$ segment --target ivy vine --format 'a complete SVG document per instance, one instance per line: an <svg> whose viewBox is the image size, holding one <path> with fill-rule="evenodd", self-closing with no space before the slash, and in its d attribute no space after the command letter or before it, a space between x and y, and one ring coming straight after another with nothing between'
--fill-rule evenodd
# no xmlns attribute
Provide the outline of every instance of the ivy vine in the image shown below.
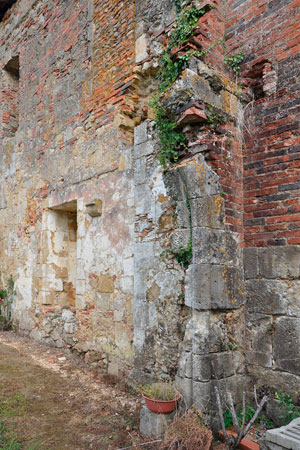
<svg viewBox="0 0 300 450"><path fill-rule="evenodd" d="M200 9L192 8L180 14L177 19L174 25L174 28L169 37L170 40L168 45L162 54L159 61L160 67L158 78L160 82L159 88L161 92L165 91L168 87L170 87L187 66L191 56L193 55L199 57L203 56L208 51L204 52L197 50L192 50L179 54L175 58L172 54L172 50L187 43L190 40L197 25L198 19L205 14L207 10L204 8Z"/></svg>
<svg viewBox="0 0 300 450"><path fill-rule="evenodd" d="M162 93L173 84L176 80L188 66L191 57L203 58L217 45L222 43L223 39L214 42L205 49L198 50L194 48L187 50L185 46L192 38L198 25L198 21L212 6L201 8L202 9L192 8L188 9L178 15L177 19L169 36L169 42L159 60L159 64L160 68L157 76L159 80L159 91ZM177 161L179 156L179 150L186 148L187 139L180 129L179 131L177 122L170 119L166 110L159 102L158 98L155 98L150 105L154 109L155 115L155 123L160 143L160 150L158 154L159 163L165 168ZM208 111L208 121L215 126L221 122L215 111ZM178 10L182 8L185 0L172 0Z"/></svg>
<svg viewBox="0 0 300 450"><path fill-rule="evenodd" d="M152 100L151 105L155 112L155 125L156 127L160 145L160 150L158 154L158 159L160 164L165 168L171 163L178 161L178 151L180 147L184 148L186 144L186 136L180 131L175 131L178 126L177 121L171 121L168 117L166 109L159 104L159 99L156 97Z"/></svg>
<svg viewBox="0 0 300 450"><path fill-rule="evenodd" d="M238 74L241 68L241 65L245 57L244 53L241 51L240 50L237 54L230 56L225 56L224 59L225 64L231 69L232 69L235 75L239 75Z"/></svg>

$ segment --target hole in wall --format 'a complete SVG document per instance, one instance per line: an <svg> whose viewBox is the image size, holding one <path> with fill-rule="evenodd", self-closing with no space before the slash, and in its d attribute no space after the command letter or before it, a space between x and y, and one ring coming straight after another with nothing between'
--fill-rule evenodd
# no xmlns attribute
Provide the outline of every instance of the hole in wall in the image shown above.
<svg viewBox="0 0 300 450"><path fill-rule="evenodd" d="M269 96L276 92L277 78L276 72L273 67L271 62L267 60L263 60L253 66L248 72L245 77L245 78L252 90L255 101L268 96Z"/></svg>
<svg viewBox="0 0 300 450"><path fill-rule="evenodd" d="M17 0L0 0L0 22L4 16L6 12Z"/></svg>
<svg viewBox="0 0 300 450"><path fill-rule="evenodd" d="M53 299L53 303L62 306L75 306L76 290L77 255L77 201L76 200L56 206L50 210L51 231L51 238L50 259L54 264L57 282L57 290Z"/></svg>

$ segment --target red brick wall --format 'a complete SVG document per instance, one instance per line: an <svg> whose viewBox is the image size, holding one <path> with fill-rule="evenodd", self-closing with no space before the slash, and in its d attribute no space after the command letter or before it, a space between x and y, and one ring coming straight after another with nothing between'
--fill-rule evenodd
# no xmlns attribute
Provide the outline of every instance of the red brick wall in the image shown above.
<svg viewBox="0 0 300 450"><path fill-rule="evenodd" d="M96 127L102 126L112 122L115 116L117 110L123 112L128 118L133 119L135 104L133 84L136 77L133 73L135 62L135 6L134 1L124 2L119 8L117 0L95 0L94 5L93 19L95 26L94 31L94 35L92 63L93 67L87 87L87 98L85 106L88 112L93 114ZM88 87L89 82L92 84L92 88Z"/></svg>
<svg viewBox="0 0 300 450"><path fill-rule="evenodd" d="M245 58L241 74L253 83L255 78L262 78L262 67L267 62L271 64L265 70L274 70L270 85L265 73L264 83L266 92L246 107L246 123L244 155L244 235L246 246L261 246L293 244L300 244L300 138L299 134L300 126L300 82L299 78L300 68L300 0L254 0L250 1L232 0L228 3L231 10L227 23L226 40L228 53L233 54L243 49ZM272 85L277 79L276 93L272 93Z"/></svg>

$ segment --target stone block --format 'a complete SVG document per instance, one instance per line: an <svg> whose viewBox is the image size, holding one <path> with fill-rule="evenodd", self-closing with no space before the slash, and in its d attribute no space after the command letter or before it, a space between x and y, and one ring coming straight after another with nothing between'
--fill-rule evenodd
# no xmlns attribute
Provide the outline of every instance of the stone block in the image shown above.
<svg viewBox="0 0 300 450"><path fill-rule="evenodd" d="M211 196L220 194L220 189L217 175L206 162L202 154L198 154L196 158L181 165L178 170L182 178L182 181L185 187L190 199Z"/></svg>
<svg viewBox="0 0 300 450"><path fill-rule="evenodd" d="M272 316L268 315L254 313L246 315L246 331L245 342L246 358L248 363L268 367L272 367L272 346L273 324Z"/></svg>
<svg viewBox="0 0 300 450"><path fill-rule="evenodd" d="M141 408L140 419L140 432L143 436L155 438L159 438L162 437L168 425L174 418L175 412L168 414L156 414L152 412L145 406Z"/></svg>
<svg viewBox="0 0 300 450"><path fill-rule="evenodd" d="M276 320L274 338L274 358L276 366L280 369L289 372L300 375L300 357L299 353L300 343L300 319L288 317L281 317Z"/></svg>
<svg viewBox="0 0 300 450"><path fill-rule="evenodd" d="M100 275L97 281L97 285L99 292L104 293L113 293L115 288L114 287L114 281L112 277L108 275Z"/></svg>
<svg viewBox="0 0 300 450"><path fill-rule="evenodd" d="M245 369L244 368L244 356L240 351L236 350L232 351L210 354L210 363L213 368L213 373L216 378L221 379L231 377L238 374L243 374Z"/></svg>
<svg viewBox="0 0 300 450"><path fill-rule="evenodd" d="M222 352L228 350L228 345L227 328L225 324L226 318L226 313L218 310L210 311L210 315L209 346L209 351L213 353Z"/></svg>
<svg viewBox="0 0 300 450"><path fill-rule="evenodd" d="M190 228L190 222L189 211L187 207L187 202L185 201L178 201L176 204L177 226L178 225L179 228Z"/></svg>
<svg viewBox="0 0 300 450"><path fill-rule="evenodd" d="M163 174L163 180L165 185L167 189L168 195L177 202L181 202L186 205L187 199L187 194L184 183L182 181L180 172L178 168L174 168L174 170L165 171Z"/></svg>
<svg viewBox="0 0 300 450"><path fill-rule="evenodd" d="M267 430L265 438L266 443L274 444L278 445L280 449L296 450L300 450L300 418L297 418L287 425L276 429Z"/></svg>
<svg viewBox="0 0 300 450"><path fill-rule="evenodd" d="M185 285L185 304L190 307L199 310L206 310L210 309L211 299L211 287L210 272L211 266L207 264L191 264L187 270L186 274Z"/></svg>
<svg viewBox="0 0 300 450"><path fill-rule="evenodd" d="M224 264L228 266L237 266L240 260L240 251L238 238L235 233L203 227L193 229L193 262L197 264Z"/></svg>
<svg viewBox="0 0 300 450"><path fill-rule="evenodd" d="M249 280L245 282L246 299L249 312L253 312L269 314L283 314L289 316L300 317L300 305L299 298L300 280L273 280L259 279L257 280Z"/></svg>
<svg viewBox="0 0 300 450"><path fill-rule="evenodd" d="M230 351L226 352L201 355L190 353L186 353L179 363L178 376L192 379L195 381L204 383L210 381L212 377L212 373L219 379L230 377L237 374L242 374L244 371L244 359L242 354L238 351ZM209 351L208 347L207 351Z"/></svg>
<svg viewBox="0 0 300 450"><path fill-rule="evenodd" d="M175 385L176 389L180 392L183 397L181 401L185 406L186 408L190 408L193 404L193 384L191 379L189 378L182 378L177 375L175 378Z"/></svg>
<svg viewBox="0 0 300 450"><path fill-rule="evenodd" d="M193 264L189 266L186 275L186 287L185 304L198 310L218 309L221 308L231 309L239 307L243 302L243 295L244 297L242 274L240 270L232 267L227 267L218 265L200 264Z"/></svg>
<svg viewBox="0 0 300 450"><path fill-rule="evenodd" d="M154 153L154 141L150 140L152 141L146 141L140 144L136 144L134 147L134 159L137 159L143 157L148 156Z"/></svg>
<svg viewBox="0 0 300 450"><path fill-rule="evenodd" d="M102 200L98 199L96 199L94 200L88 204L86 204L86 209L88 214L92 217L101 217L102 215L102 208L103 204Z"/></svg>
<svg viewBox="0 0 300 450"><path fill-rule="evenodd" d="M136 59L136 63L138 63L148 58L148 43L146 34L142 34L136 41L135 49Z"/></svg>
<svg viewBox="0 0 300 450"><path fill-rule="evenodd" d="M196 408L205 413L206 412L210 411L211 401L212 401L211 396L211 391L212 385L210 381L208 382L200 382L194 381L193 384L193 403Z"/></svg>
<svg viewBox="0 0 300 450"><path fill-rule="evenodd" d="M285 246L283 247L271 247L267 248L259 249L258 253L259 267L259 272L261 277L269 279L300 279L300 246Z"/></svg>
<svg viewBox="0 0 300 450"><path fill-rule="evenodd" d="M272 280L274 281L265 280L261 279L259 280L250 280L245 282L245 287L247 308L249 312L252 312L268 314L284 314L287 310L286 287L283 282Z"/></svg>
<svg viewBox="0 0 300 450"><path fill-rule="evenodd" d="M137 185L144 184L146 181L146 159L147 158L143 157L136 160L135 159L134 168L134 181L135 185Z"/></svg>
<svg viewBox="0 0 300 450"><path fill-rule="evenodd" d="M192 360L193 356L191 352L182 352L180 356L180 358L178 362L178 366L177 373L178 377L183 378L191 378L192 376Z"/></svg>
<svg viewBox="0 0 300 450"><path fill-rule="evenodd" d="M193 227L223 228L224 226L223 222L224 218L224 201L222 197L218 195L212 195L214 196L202 197L190 200L192 223Z"/></svg>
<svg viewBox="0 0 300 450"><path fill-rule="evenodd" d="M135 127L134 132L134 144L136 145L141 144L147 141L150 137L148 134L148 123L149 122L145 121L139 125Z"/></svg>
<svg viewBox="0 0 300 450"><path fill-rule="evenodd" d="M211 376L211 359L209 355L198 355L190 352L188 353L184 353L182 354L178 364L178 369L177 373L179 377L184 378L189 378L198 381L205 382L210 380Z"/></svg>
<svg viewBox="0 0 300 450"><path fill-rule="evenodd" d="M210 321L210 313L207 311L197 311L195 310L191 319L187 322L186 327L183 343L184 350L188 352L193 352L193 354L199 354L206 355L209 347Z"/></svg>
<svg viewBox="0 0 300 450"><path fill-rule="evenodd" d="M223 393L227 392L231 392L233 399L235 405L241 405L242 403L243 392L247 391L246 390L246 382L244 374L238 374L228 377L218 380L219 389ZM215 395L213 390L212 397L214 403L214 397ZM214 380L212 383L214 387L216 382ZM215 408L215 404L213 404L212 407Z"/></svg>
<svg viewBox="0 0 300 450"><path fill-rule="evenodd" d="M222 308L231 309L236 308L242 305L244 292L243 287L243 281L242 272L238 269L230 267L212 266L211 277L211 309L217 309Z"/></svg>
<svg viewBox="0 0 300 450"><path fill-rule="evenodd" d="M192 354L192 376L194 381L206 382L210 380L211 376L211 360L210 355L202 355Z"/></svg>
<svg viewBox="0 0 300 450"><path fill-rule="evenodd" d="M274 391L277 391L281 389L290 394L293 399L293 403L297 403L298 399L298 395L300 382L300 376L286 371L274 370L274 367L270 368L255 366L248 365L247 368L249 374L250 380L251 378L259 391L259 388L265 389L266 385L271 386Z"/></svg>
<svg viewBox="0 0 300 450"><path fill-rule="evenodd" d="M267 417L271 419L275 425L279 427L284 425L285 420L284 413L284 409L282 405L281 406L280 401L274 398L270 398L266 406L266 411Z"/></svg>
<svg viewBox="0 0 300 450"><path fill-rule="evenodd" d="M135 196L135 212L136 216L143 215L154 216L155 204L153 196L149 186L146 184L142 184L140 185L136 185L134 194Z"/></svg>
<svg viewBox="0 0 300 450"><path fill-rule="evenodd" d="M135 254L134 263L135 269L138 271L150 269L156 266L157 265L157 261L155 260L154 253L154 243L150 241L151 242L146 242L136 243L134 247L134 256Z"/></svg>
<svg viewBox="0 0 300 450"><path fill-rule="evenodd" d="M218 108L222 108L222 101L221 96L213 92L208 81L203 77L199 76L193 71L189 69L186 69L168 92L168 95L164 102L164 106L171 112L175 112L180 107L188 103L192 100L209 104Z"/></svg>
<svg viewBox="0 0 300 450"><path fill-rule="evenodd" d="M243 252L244 272L245 279L249 279L256 278L258 275L258 257L257 252L258 252L257 248L245 248Z"/></svg>

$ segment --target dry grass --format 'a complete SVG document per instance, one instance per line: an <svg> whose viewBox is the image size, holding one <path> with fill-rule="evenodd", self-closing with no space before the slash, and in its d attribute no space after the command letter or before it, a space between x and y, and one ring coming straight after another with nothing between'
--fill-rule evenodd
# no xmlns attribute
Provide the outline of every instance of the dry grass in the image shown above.
<svg viewBox="0 0 300 450"><path fill-rule="evenodd" d="M58 362L58 356L62 350L51 348L34 343L10 333L0 333L0 421L4 420L8 435L12 432L24 446L24 450L31 449L34 442L40 450L115 450L145 440L138 434L140 398L122 390L114 378L95 374L76 360L67 355L67 361Z"/></svg>
<svg viewBox="0 0 300 450"><path fill-rule="evenodd" d="M203 425L198 415L195 411L191 410L185 416L176 418L169 426L165 432L164 439L159 448L159 450L209 450L211 448L212 440L212 432Z"/></svg>

